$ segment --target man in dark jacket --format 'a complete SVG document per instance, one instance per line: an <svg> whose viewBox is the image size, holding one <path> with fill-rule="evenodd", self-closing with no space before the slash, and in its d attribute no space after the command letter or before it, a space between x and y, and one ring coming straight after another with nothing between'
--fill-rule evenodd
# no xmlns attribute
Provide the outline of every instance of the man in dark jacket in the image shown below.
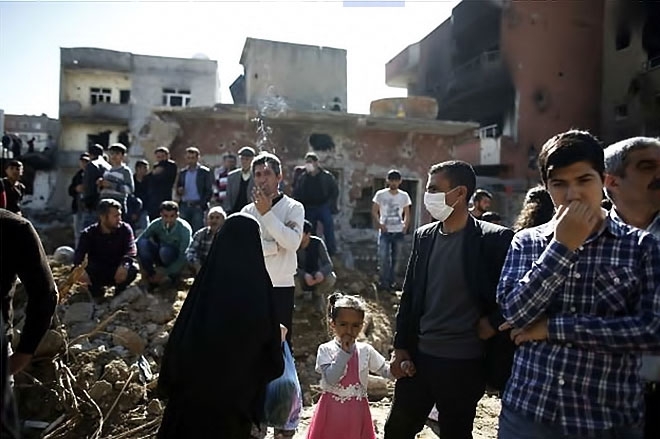
<svg viewBox="0 0 660 439"><path fill-rule="evenodd" d="M186 149L186 157L187 167L181 170L177 182L177 194L179 198L179 209L181 217L189 223L192 229L193 233L200 229L204 226L204 216L213 195L213 175L208 167L199 164L200 152L198 148L194 147L190 147Z"/></svg>
<svg viewBox="0 0 660 439"><path fill-rule="evenodd" d="M83 179L84 177L84 170L90 161L90 157L88 153L84 153L80 155L79 162L79 170L74 175L68 188L68 194L72 199L71 206L75 241L74 248L78 244L83 222L83 216L82 195L84 191Z"/></svg>
<svg viewBox="0 0 660 439"><path fill-rule="evenodd" d="M256 154L254 149L248 146L244 146L238 151L241 167L230 172L227 177L225 197L223 203L224 210L228 215L235 212L240 212L243 207L251 202L252 191L254 186L254 180L252 174L251 164Z"/></svg>
<svg viewBox="0 0 660 439"><path fill-rule="evenodd" d="M170 159L170 153L168 148L164 147L160 147L155 150L155 155L157 162L155 163L149 176L149 184L148 189L149 191L147 209L150 219L154 219L160 217L160 208L162 201L172 201L172 191L178 171L176 163Z"/></svg>
<svg viewBox="0 0 660 439"><path fill-rule="evenodd" d="M311 222L315 230L318 222L322 222L325 241L330 257L336 253L336 248L334 232L333 213L337 212L337 205L338 189L336 179L331 173L319 166L319 158L315 153L310 152L305 155L305 170L295 179L293 198L302 203L305 209L305 219Z"/></svg>
<svg viewBox="0 0 660 439"><path fill-rule="evenodd" d="M132 229L128 224L121 221L121 206L118 201L110 199L102 199L98 207L98 222L85 229L82 233L74 257L74 265L79 266L87 255L88 263L82 283L87 283L90 294L96 298L103 298L103 286L115 286L115 295L125 289L136 277L138 270L136 262L137 251Z"/></svg>
<svg viewBox="0 0 660 439"><path fill-rule="evenodd" d="M468 202L476 186L476 177L469 163L457 161L438 163L431 167L424 200L427 211L438 221L421 227L415 232L412 251L405 279L402 298L397 318L394 344L395 352L391 363L392 373L397 379L393 405L385 427L385 439L412 439L421 430L434 403L438 410L438 421L442 438L470 438L477 404L484 392L487 383L498 388L502 386L511 365L513 346L506 333L498 333L496 329L503 321L495 296L500 274L513 234L509 229L477 220L468 213ZM493 357L493 352L500 354L498 358Z"/></svg>
<svg viewBox="0 0 660 439"><path fill-rule="evenodd" d="M96 209L100 199L99 192L99 181L103 179L103 174L111 168L110 164L103 158L104 148L101 144L94 144L87 149L90 156L90 162L86 165L83 178L83 188L82 205L84 209L84 216L82 229L96 222L97 218Z"/></svg>
<svg viewBox="0 0 660 439"><path fill-rule="evenodd" d="M27 294L28 300L22 333L16 350L9 358L8 368L11 375L15 375L29 364L39 343L51 324L58 298L57 288L43 247L35 229L29 221L4 209L0 209L0 260L2 264L0 271L0 307L5 325L2 329L11 340L13 320L13 304L14 284L18 276Z"/></svg>

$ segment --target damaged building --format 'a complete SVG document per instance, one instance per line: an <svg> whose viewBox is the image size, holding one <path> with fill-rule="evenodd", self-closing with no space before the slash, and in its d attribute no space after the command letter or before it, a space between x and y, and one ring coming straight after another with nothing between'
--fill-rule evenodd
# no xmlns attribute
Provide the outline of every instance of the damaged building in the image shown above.
<svg viewBox="0 0 660 439"><path fill-rule="evenodd" d="M95 48L60 48L60 109L61 133L57 158L59 167L58 186L53 203L63 202L66 196L65 188L70 177L76 169L79 154L87 149L88 145L98 143L105 146L115 142L123 142L129 149L129 157L142 157L144 153L136 134L145 123L154 109L165 108L179 109L194 106L209 106L218 102L219 82L216 61L198 57L189 59L142 55Z"/></svg>
<svg viewBox="0 0 660 439"><path fill-rule="evenodd" d="M336 176L339 188L339 212L334 219L339 249L346 265L372 270L375 265L377 234L371 219L372 198L375 191L384 187L387 170L397 167L403 175L402 189L409 193L413 202L412 211L414 226L430 220L423 207L423 193L430 164L454 158L461 144L473 139L478 124L469 122L436 121L437 105L431 98L396 98L372 102L370 115L351 114L343 112L286 109L271 117L263 115L257 107L237 105L219 105L209 108L195 108L182 111L156 111L139 140L148 150L164 144L169 147L175 160L182 161L186 147L192 144L200 148L203 160L209 155L227 152L236 152L241 146L249 145L275 152L282 160L286 187L290 184L294 167L303 164L305 152L312 151L318 153L322 165ZM259 129L262 123L268 128L265 132Z"/></svg>
<svg viewBox="0 0 660 439"><path fill-rule="evenodd" d="M480 136L465 152L474 158L485 156L482 149L484 143L507 145L511 153L502 156L502 161L482 163L481 175L535 182L538 178L535 163L540 147L553 134L575 127L592 131L608 143L633 135L660 135L660 62L658 56L660 42L660 5L652 0L643 2L592 0L573 2L519 2L504 0L467 0L457 4L449 18L422 40L407 47L386 64L387 85L407 88L409 95L432 96L439 102L438 119L475 120L483 127Z"/></svg>

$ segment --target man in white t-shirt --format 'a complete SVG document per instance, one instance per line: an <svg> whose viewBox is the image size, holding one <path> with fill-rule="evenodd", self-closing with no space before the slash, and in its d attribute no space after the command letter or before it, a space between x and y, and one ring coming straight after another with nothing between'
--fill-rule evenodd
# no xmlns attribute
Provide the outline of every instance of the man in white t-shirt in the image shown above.
<svg viewBox="0 0 660 439"><path fill-rule="evenodd" d="M268 152L263 152L253 159L251 166L254 180L254 186L252 196L253 202L243 207L242 212L251 214L258 220L261 230L261 237L263 252L266 268L272 281L274 289L274 304L276 315L280 323L287 327L287 341L291 347L292 323L294 304L294 279L297 269L297 251L301 243L303 232L304 210L303 205L279 191L279 184L282 178L281 163L278 157Z"/></svg>
<svg viewBox="0 0 660 439"><path fill-rule="evenodd" d="M379 232L378 250L379 262L379 289L388 291L394 288L397 256L404 235L408 230L410 223L410 211L411 201L408 193L399 189L401 182L401 173L397 170L389 170L386 182L388 187L377 191L373 198L372 216Z"/></svg>

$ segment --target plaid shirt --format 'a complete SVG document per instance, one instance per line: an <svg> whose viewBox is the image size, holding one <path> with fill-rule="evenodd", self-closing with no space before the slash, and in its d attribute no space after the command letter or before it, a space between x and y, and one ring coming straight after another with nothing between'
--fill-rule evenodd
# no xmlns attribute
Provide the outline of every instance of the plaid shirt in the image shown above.
<svg viewBox="0 0 660 439"><path fill-rule="evenodd" d="M186 251L186 259L191 263L198 263L202 264L205 260L209 252L215 235L211 230L209 226L207 226L195 232L195 233L189 246Z"/></svg>
<svg viewBox="0 0 660 439"><path fill-rule="evenodd" d="M640 351L660 351L660 248L654 237L648 233L628 226L608 216L599 232L594 234L574 253L554 239L554 222L519 232L513 239L497 290L497 299L506 320L521 329L544 315L549 316L547 341L523 343L516 351L512 373L503 396L503 403L539 422L560 424L566 434L589 435L616 427L641 425L644 409L643 384L638 373L641 361Z"/></svg>

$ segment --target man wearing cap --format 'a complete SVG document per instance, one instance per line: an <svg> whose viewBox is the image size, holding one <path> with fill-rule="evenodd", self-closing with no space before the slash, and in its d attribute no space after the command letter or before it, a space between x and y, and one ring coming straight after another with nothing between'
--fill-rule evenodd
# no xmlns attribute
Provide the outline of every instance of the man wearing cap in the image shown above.
<svg viewBox="0 0 660 439"><path fill-rule="evenodd" d="M252 147L244 146L238 151L241 167L230 172L227 177L226 194L223 204L224 209L228 214L236 212L240 212L243 207L249 204L254 184L251 167L252 160L255 156L255 151Z"/></svg>
<svg viewBox="0 0 660 439"><path fill-rule="evenodd" d="M209 206L213 193L213 177L210 169L199 164L200 150L195 147L190 147L186 149L186 159L187 167L180 171L177 183L177 194L180 198L179 206L181 217L189 223L192 229L193 233L201 229L204 225L204 215Z"/></svg>
<svg viewBox="0 0 660 439"><path fill-rule="evenodd" d="M110 165L103 156L104 152L104 147L99 144L89 145L88 151L90 158L90 162L86 165L83 177L83 185L82 206L84 211L82 229L96 222L98 218L96 210L97 205L100 199L99 194L99 187L97 181L103 178L104 173L112 167Z"/></svg>
<svg viewBox="0 0 660 439"><path fill-rule="evenodd" d="M390 170L387 175L387 187L377 191L373 198L372 211L373 220L379 233L378 248L379 270L379 288L388 291L394 288L397 258L402 240L410 225L410 212L411 200L407 192L399 189L402 179L399 170Z"/></svg>
<svg viewBox="0 0 660 439"><path fill-rule="evenodd" d="M122 213L127 213L127 205L126 201L128 196L134 192L134 183L131 169L124 163L124 159L127 149L122 143L113 143L108 149L111 168L105 171L101 179L98 180L100 199L114 199L120 204Z"/></svg>
<svg viewBox="0 0 660 439"><path fill-rule="evenodd" d="M319 166L319 159L316 153L310 152L305 155L305 169L296 179L294 187L294 198L303 204L305 211L305 216L312 224L315 230L318 222L322 222L325 241L330 257L336 253L336 247L334 233L333 213L337 212L338 187L334 176L328 171Z"/></svg>
<svg viewBox="0 0 660 439"><path fill-rule="evenodd" d="M88 153L82 153L79 158L79 169L73 176L68 189L68 193L72 198L71 206L73 218L73 225L75 242L74 247L78 245L80 234L82 230L83 216L82 195L84 191L83 181L84 171L91 158Z"/></svg>

